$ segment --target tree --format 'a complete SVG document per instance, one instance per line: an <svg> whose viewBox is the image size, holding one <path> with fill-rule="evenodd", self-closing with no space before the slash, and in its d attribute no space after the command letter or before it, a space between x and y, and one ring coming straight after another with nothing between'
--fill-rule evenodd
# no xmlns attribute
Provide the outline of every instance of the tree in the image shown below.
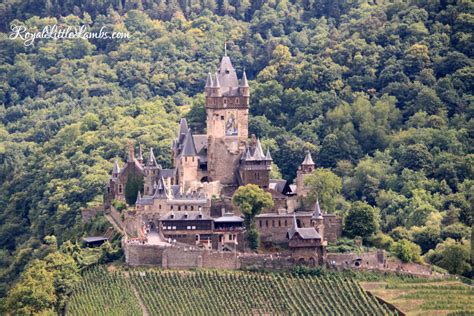
<svg viewBox="0 0 474 316"><path fill-rule="evenodd" d="M48 271L46 262L39 260L34 260L28 268L21 275L20 279L10 291L7 298L7 309L16 315L30 315L42 313L47 311L51 311L57 300L55 293L54 282L54 276L52 272Z"/></svg>
<svg viewBox="0 0 474 316"><path fill-rule="evenodd" d="M309 188L308 201L310 204L314 204L316 201L316 199L319 199L320 204L327 213L335 213L335 198L340 194L342 187L342 180L335 174L331 170L322 168L319 168L314 170L311 174L305 177L305 186Z"/></svg>
<svg viewBox="0 0 474 316"><path fill-rule="evenodd" d="M75 285L79 282L80 278L79 271L76 263L72 257L60 252L54 252L45 257L46 266L49 271L53 274L55 293L57 299L56 308L58 314L63 314L67 300L72 292Z"/></svg>
<svg viewBox="0 0 474 316"><path fill-rule="evenodd" d="M392 247L392 252L400 259L405 262L420 262L420 260L421 248L416 244L405 239L403 239L398 242L394 243Z"/></svg>
<svg viewBox="0 0 474 316"><path fill-rule="evenodd" d="M232 200L234 205L241 211L244 216L245 221L245 225L248 231L247 237L249 241L249 244L253 250L258 249L258 233L255 228L254 217L259 214L265 208L272 208L274 205L271 194L266 192L256 185L252 184L248 184L238 188L235 193Z"/></svg>
<svg viewBox="0 0 474 316"><path fill-rule="evenodd" d="M364 238L370 236L377 230L378 226L378 210L365 202L356 201L352 206L349 212L344 221L344 231L348 236L353 237L359 236Z"/></svg>
<svg viewBox="0 0 474 316"><path fill-rule="evenodd" d="M402 166L416 171L431 166L433 158L427 148L424 144L415 144L413 145L409 145L404 151L400 158L400 163Z"/></svg>
<svg viewBox="0 0 474 316"><path fill-rule="evenodd" d="M439 228L427 226L425 227L412 229L412 239L415 243L419 245L424 253L428 252L429 249L434 249L440 240L440 232Z"/></svg>
<svg viewBox="0 0 474 316"><path fill-rule="evenodd" d="M461 242L457 242L454 240L449 238L443 242L437 245L436 249L428 251L427 257L431 263L439 266L445 269L450 273L455 274L469 274L471 271L471 267L469 263L470 255L470 245L468 241Z"/></svg>
<svg viewBox="0 0 474 316"><path fill-rule="evenodd" d="M129 173L128 175L127 182L125 188L125 198L128 205L134 205L136 201L138 195L138 191L142 191L143 189L143 178L134 170L134 171Z"/></svg>

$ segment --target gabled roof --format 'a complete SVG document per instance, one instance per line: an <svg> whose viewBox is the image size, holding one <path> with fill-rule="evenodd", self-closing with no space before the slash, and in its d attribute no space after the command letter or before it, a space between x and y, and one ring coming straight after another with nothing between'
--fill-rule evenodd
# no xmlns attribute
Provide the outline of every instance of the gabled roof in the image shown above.
<svg viewBox="0 0 474 316"><path fill-rule="evenodd" d="M161 176L158 181L156 187L153 197L154 198L168 198L169 196L167 187L163 177Z"/></svg>
<svg viewBox="0 0 474 316"><path fill-rule="evenodd" d="M298 227L297 224L296 217L296 213L294 213L293 216L293 223L292 227L288 230L287 236L290 241L295 235L299 235L301 238L306 240L309 239L321 239L321 235L318 233L314 227L302 228Z"/></svg>
<svg viewBox="0 0 474 316"><path fill-rule="evenodd" d="M302 165L313 165L313 166L315 165L311 156L311 153L308 151L307 150L304 161L303 160Z"/></svg>
<svg viewBox="0 0 474 316"><path fill-rule="evenodd" d="M183 148L181 152L181 156L197 156L196 148L194 143L194 139L193 137L190 129L188 129L188 131L185 137L183 145Z"/></svg>

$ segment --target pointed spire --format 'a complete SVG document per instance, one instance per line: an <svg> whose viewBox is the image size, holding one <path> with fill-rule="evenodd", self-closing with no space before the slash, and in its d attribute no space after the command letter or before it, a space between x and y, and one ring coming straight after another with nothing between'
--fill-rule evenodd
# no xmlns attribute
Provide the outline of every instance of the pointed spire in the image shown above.
<svg viewBox="0 0 474 316"><path fill-rule="evenodd" d="M141 164L143 162L142 147L140 143L139 145L139 149L137 159Z"/></svg>
<svg viewBox="0 0 474 316"><path fill-rule="evenodd" d="M112 174L115 178L120 172L120 168L118 163L116 159L114 162L114 166L112 172Z"/></svg>
<svg viewBox="0 0 474 316"><path fill-rule="evenodd" d="M187 121L185 118L181 118L180 121L179 132L178 139L179 139L181 135L185 135L186 134L188 130L188 126Z"/></svg>
<svg viewBox="0 0 474 316"><path fill-rule="evenodd" d="M227 43L225 40L224 45L224 56L227 56Z"/></svg>
<svg viewBox="0 0 474 316"><path fill-rule="evenodd" d="M153 148L150 148L149 158L148 158L147 162L147 166L152 167L157 167L157 164L155 156L153 150Z"/></svg>
<svg viewBox="0 0 474 316"><path fill-rule="evenodd" d="M184 140L183 147L181 154L181 156L197 156L197 154L195 146L193 137L191 131L191 129L188 129L188 131L186 135Z"/></svg>
<svg viewBox="0 0 474 316"><path fill-rule="evenodd" d="M243 87L249 87L249 85L246 74L245 70L244 69L243 74L240 86Z"/></svg>
<svg viewBox="0 0 474 316"><path fill-rule="evenodd" d="M314 166L315 165L311 156L311 154L309 150L307 151L306 152L306 153L304 161L303 160L302 165L310 165Z"/></svg>
<svg viewBox="0 0 474 316"><path fill-rule="evenodd" d="M213 83L211 72L209 70L206 82L205 88L209 88L212 87Z"/></svg>
<svg viewBox="0 0 474 316"><path fill-rule="evenodd" d="M261 160L265 159L265 156L264 156L262 147L259 139L257 137L256 147L253 156L254 159Z"/></svg>
<svg viewBox="0 0 474 316"><path fill-rule="evenodd" d="M161 176L158 181L158 182L154 195L154 197L168 197L168 190L165 182L163 176Z"/></svg>
<svg viewBox="0 0 474 316"><path fill-rule="evenodd" d="M272 157L271 156L270 151L271 150L267 149L266 156L265 155L265 160L269 160L272 161Z"/></svg>
<svg viewBox="0 0 474 316"><path fill-rule="evenodd" d="M140 204L142 197L141 199L141 194L139 189L137 196L136 203L134 204Z"/></svg>
<svg viewBox="0 0 474 316"><path fill-rule="evenodd" d="M215 74L215 78L213 82L214 86L213 84L213 87L218 88L220 88L220 84L218 76L218 75L217 71Z"/></svg>
<svg viewBox="0 0 474 316"><path fill-rule="evenodd" d="M291 226L295 229L299 228L298 227L297 225L296 212L293 212L293 226Z"/></svg>
<svg viewBox="0 0 474 316"><path fill-rule="evenodd" d="M323 219L322 212L320 208L319 201L319 199L317 199L315 207L315 210L313 214L313 219Z"/></svg>

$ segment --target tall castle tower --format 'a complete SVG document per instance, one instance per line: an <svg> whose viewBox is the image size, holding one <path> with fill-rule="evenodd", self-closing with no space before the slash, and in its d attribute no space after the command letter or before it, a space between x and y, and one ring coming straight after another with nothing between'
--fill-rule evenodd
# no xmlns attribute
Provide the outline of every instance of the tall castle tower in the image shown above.
<svg viewBox="0 0 474 316"><path fill-rule="evenodd" d="M237 170L241 154L245 152L248 136L248 113L250 93L245 71L240 82L229 58L226 54L221 61L218 71L213 75L209 73L207 79L205 89L207 122L208 160L207 165L210 181L219 181L225 185L237 184Z"/></svg>

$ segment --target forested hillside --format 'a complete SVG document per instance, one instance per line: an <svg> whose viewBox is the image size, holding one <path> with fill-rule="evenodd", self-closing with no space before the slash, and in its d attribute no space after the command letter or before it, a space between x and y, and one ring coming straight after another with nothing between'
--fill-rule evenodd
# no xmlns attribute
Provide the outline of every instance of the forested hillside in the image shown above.
<svg viewBox="0 0 474 316"><path fill-rule="evenodd" d="M251 82L250 132L260 135L285 179L293 179L306 150L310 150L319 168L312 184L318 191L323 209L347 216L345 232L348 236L363 236L366 243L392 250L406 261L418 260L418 244L426 259L454 273L470 275L469 255L474 193L473 118L474 104L474 3L468 0L352 1L337 0L289 1L210 0L191 1L137 0L45 1L8 0L0 4L0 79L0 296L4 296L11 283L33 258L42 258L43 238L54 234L60 242L79 239L84 230L80 218L80 208L99 204L115 157L124 160L126 139L134 139L146 148L153 147L159 161L165 166L170 164L170 148L179 116L192 106L187 115L195 129L202 129L205 120L203 90L207 71L215 69L227 41L227 50L240 76L244 67ZM74 39L55 40L39 39L31 46L25 46L21 39L8 39L10 24L25 23L30 30L40 30L46 25L78 26L85 25L96 31L105 25L107 29L131 33L128 40ZM368 219L371 229L355 225Z"/></svg>

